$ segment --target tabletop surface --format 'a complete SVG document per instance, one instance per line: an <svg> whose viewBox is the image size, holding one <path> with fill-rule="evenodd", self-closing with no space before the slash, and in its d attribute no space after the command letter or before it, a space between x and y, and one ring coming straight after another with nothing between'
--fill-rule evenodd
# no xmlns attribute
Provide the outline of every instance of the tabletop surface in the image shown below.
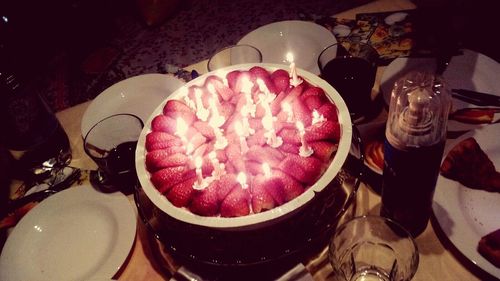
<svg viewBox="0 0 500 281"><path fill-rule="evenodd" d="M432 218L425 231L416 240L420 253L420 264L413 280L482 280L490 277L461 255L439 231L439 226ZM132 280L136 281L145 280L151 281L158 280L169 280L171 276L168 270L174 270L181 265L163 253L159 256L156 252L158 247L156 240L149 235L143 223L138 221L137 236L130 254L123 266L113 279L120 280ZM97 165L83 152L83 143L80 133L80 124L82 115L91 102L89 101L56 113L58 118L69 136L73 154L72 166L87 169L95 169ZM357 13L370 12L389 11L416 8L412 2L405 0L379 0L336 15L341 18L354 18ZM380 197L363 183L359 189L357 196L357 204L356 215L367 214L378 214L380 207ZM326 248L315 256L303 263L315 280L332 280L331 273L331 268L327 261ZM185 68L189 70L195 69L200 73L206 73L206 60ZM378 67L375 89L377 95L381 76L385 67ZM382 113L377 119L383 120L386 113ZM132 205L133 197L129 196Z"/></svg>

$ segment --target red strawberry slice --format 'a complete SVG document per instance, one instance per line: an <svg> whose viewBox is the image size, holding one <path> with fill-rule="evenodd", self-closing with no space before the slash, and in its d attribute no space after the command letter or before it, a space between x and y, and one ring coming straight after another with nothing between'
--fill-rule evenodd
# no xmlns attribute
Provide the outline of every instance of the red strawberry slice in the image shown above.
<svg viewBox="0 0 500 281"><path fill-rule="evenodd" d="M157 150L152 152L151 152L146 155L146 166L149 172L153 172L159 170L163 168L171 167L182 166L186 165L189 160L188 156L183 153L167 154L167 151L163 150Z"/></svg>
<svg viewBox="0 0 500 281"><path fill-rule="evenodd" d="M239 172L230 161L227 161L225 164L225 169L227 173L234 174L239 173Z"/></svg>
<svg viewBox="0 0 500 281"><path fill-rule="evenodd" d="M237 70L235 70L228 73L227 72L226 78L228 82L229 87L234 91L238 77L240 76L241 71Z"/></svg>
<svg viewBox="0 0 500 281"><path fill-rule="evenodd" d="M279 164L278 168L292 177L301 182L308 184L314 183L316 179L320 176L322 172L323 162L318 159L314 157L302 157L298 155L292 154L288 154L284 160Z"/></svg>
<svg viewBox="0 0 500 281"><path fill-rule="evenodd" d="M228 160L234 167L238 172L243 171L245 171L245 163L242 156L239 143L229 143L225 150Z"/></svg>
<svg viewBox="0 0 500 281"><path fill-rule="evenodd" d="M312 96L318 97L323 103L328 101L328 99L325 94L322 88L314 86L311 86L304 91L301 96L301 99L304 100Z"/></svg>
<svg viewBox="0 0 500 281"><path fill-rule="evenodd" d="M287 115L289 115L282 111L279 115L278 113L278 119L274 124L275 131L279 133L282 130L286 128L287 129L296 129L296 124L293 122L287 122ZM279 120L281 119L285 121L283 121Z"/></svg>
<svg viewBox="0 0 500 281"><path fill-rule="evenodd" d="M334 143L326 141L317 141L309 143L310 147L312 148L314 152L313 156L324 162L326 164L331 158L334 153L337 149L338 145Z"/></svg>
<svg viewBox="0 0 500 281"><path fill-rule="evenodd" d="M191 202L189 208L193 213L198 214L204 216L214 216L218 214L219 208L219 201L217 195L217 184L213 181L206 189L199 191L195 191Z"/></svg>
<svg viewBox="0 0 500 281"><path fill-rule="evenodd" d="M259 129L261 130L257 130L254 134L247 137L247 144L249 147L254 146L256 145L261 146L265 145L267 140L265 136L266 132L264 129Z"/></svg>
<svg viewBox="0 0 500 281"><path fill-rule="evenodd" d="M180 146L182 145L182 141L177 137L171 134L165 132L161 132L159 131L157 132L151 132L146 135L146 139L145 146L147 151L151 151L155 150L162 149L174 146Z"/></svg>
<svg viewBox="0 0 500 281"><path fill-rule="evenodd" d="M174 119L175 120L177 120L177 118L181 118L185 121L188 126L192 124L197 118L194 112L186 105L181 101L177 100L169 100L165 106L163 110L164 115L168 116Z"/></svg>
<svg viewBox="0 0 500 281"><path fill-rule="evenodd" d="M282 183L278 178L274 176L268 177L262 175L260 176L256 176L258 177L257 182L258 185L262 185L262 186L269 195L273 198L275 206L281 205L286 202L286 197Z"/></svg>
<svg viewBox="0 0 500 281"><path fill-rule="evenodd" d="M256 131L257 131L263 128L263 127L261 119L257 118L249 118L249 121L250 127Z"/></svg>
<svg viewBox="0 0 500 281"><path fill-rule="evenodd" d="M229 173L221 176L221 178L216 182L218 186L217 187L217 197L220 203L221 202L222 202L233 189L234 188L238 185L240 185L237 180L236 175L233 173Z"/></svg>
<svg viewBox="0 0 500 281"><path fill-rule="evenodd" d="M214 129L206 122L200 121L196 121L193 123L193 127L199 131L204 137L210 140L214 138L215 138L215 136Z"/></svg>
<svg viewBox="0 0 500 281"><path fill-rule="evenodd" d="M297 129L287 128L283 128L278 134L283 140L284 143L288 143L297 145L301 145L301 142L299 132L298 133Z"/></svg>
<svg viewBox="0 0 500 281"><path fill-rule="evenodd" d="M333 103L329 102L325 104L324 104L317 110L319 114L324 115L322 116L328 120L335 122L338 122L337 109L337 108Z"/></svg>
<svg viewBox="0 0 500 281"><path fill-rule="evenodd" d="M324 140L329 140L337 143L340 138L340 127L339 123L329 120L325 120L327 121L317 123L306 128L304 137L307 142L310 142Z"/></svg>
<svg viewBox="0 0 500 281"><path fill-rule="evenodd" d="M240 71L239 75L236 80L236 83L233 89L233 91L235 94L242 93L243 87L247 85L244 84L246 80L249 80L253 85L253 86L250 93L252 94L258 87L255 82L255 76L254 76L248 71Z"/></svg>
<svg viewBox="0 0 500 281"><path fill-rule="evenodd" d="M151 177L151 180L153 184L158 190L160 193L164 193L170 189L170 188L176 184L196 176L195 170L189 169L184 166L178 166L176 167L170 167L164 168L153 173Z"/></svg>
<svg viewBox="0 0 500 281"><path fill-rule="evenodd" d="M292 108L294 116L294 120L299 121L301 121L305 127L308 127L312 122L312 112L300 99L296 99L292 106Z"/></svg>
<svg viewBox="0 0 500 281"><path fill-rule="evenodd" d="M257 78L264 79L269 78L270 76L267 70L259 66L255 66L251 68L250 67L249 72L253 74L253 76Z"/></svg>
<svg viewBox="0 0 500 281"><path fill-rule="evenodd" d="M227 122L233 114L234 112L235 106L232 104L228 102L225 102L221 104L221 105L219 113L226 121Z"/></svg>
<svg viewBox="0 0 500 281"><path fill-rule="evenodd" d="M177 129L177 127L176 129L177 124L176 120L170 117L161 114L154 117L151 123L151 126L153 131L164 132L174 135Z"/></svg>
<svg viewBox="0 0 500 281"><path fill-rule="evenodd" d="M199 147L207 142L207 140L201 133L197 132L189 138L188 139L188 144L191 145L193 150L195 150ZM203 155L202 153L201 155Z"/></svg>
<svg viewBox="0 0 500 281"><path fill-rule="evenodd" d="M304 187L301 183L297 181L292 177L285 173L279 170L274 170L274 168L272 172L274 177L276 177L280 181L283 188L283 192L286 203L287 202L295 198L304 192Z"/></svg>
<svg viewBox="0 0 500 281"><path fill-rule="evenodd" d="M263 146L253 145L255 146L251 146L246 154L246 158L249 160L254 161L260 163L267 163L271 166L277 166L284 157L284 155L278 150L268 146Z"/></svg>
<svg viewBox="0 0 500 281"><path fill-rule="evenodd" d="M227 86L223 83L222 79L216 76L210 76L205 82L205 87L209 86L208 85L208 84L212 84L219 95L219 102L222 98L222 100L227 101L233 96L233 91Z"/></svg>
<svg viewBox="0 0 500 281"><path fill-rule="evenodd" d="M212 172L213 172L214 168L211 161L208 157L204 157L202 163L202 175L204 178L207 177L211 176Z"/></svg>
<svg viewBox="0 0 500 281"><path fill-rule="evenodd" d="M302 99L304 103L310 111L319 109L324 103L324 101L318 96L310 96L306 98L304 98Z"/></svg>
<svg viewBox="0 0 500 281"><path fill-rule="evenodd" d="M279 77L272 78L273 84L274 82L275 93L282 93L280 92L287 93L290 89L290 80L289 76L277 76Z"/></svg>
<svg viewBox="0 0 500 281"><path fill-rule="evenodd" d="M251 204L252 202L252 209L254 213L259 213L263 211L272 209L276 206L273 198L267 191L263 183L263 177L265 176L259 175L261 176L254 177L251 185L252 195Z"/></svg>
<svg viewBox="0 0 500 281"><path fill-rule="evenodd" d="M285 77L289 78L289 74L286 70L282 69L278 69L276 70L271 74L271 78L274 79L278 77Z"/></svg>
<svg viewBox="0 0 500 281"><path fill-rule="evenodd" d="M173 185L166 196L169 201L176 207L187 207L190 202L195 192L193 185L197 178L191 178L184 181Z"/></svg>
<svg viewBox="0 0 500 281"><path fill-rule="evenodd" d="M282 103L288 103L291 105L297 100L302 93L305 86L303 83L302 83L297 86L293 88L283 100Z"/></svg>
<svg viewBox="0 0 500 281"><path fill-rule="evenodd" d="M245 163L246 172L251 174L252 175L262 174L263 172L261 163L255 161L247 160Z"/></svg>
<svg viewBox="0 0 500 281"><path fill-rule="evenodd" d="M295 144L291 143L287 143L285 142L278 148L282 151L288 153L297 154L299 153L300 145Z"/></svg>
<svg viewBox="0 0 500 281"><path fill-rule="evenodd" d="M242 186L236 186L226 197L222 202L220 208L220 213L222 217L236 217L248 215L250 212L250 195L248 190L240 187Z"/></svg>
<svg viewBox="0 0 500 281"><path fill-rule="evenodd" d="M276 89L276 87L274 81L268 76L266 77L259 77L257 78L263 81L267 89L271 94L276 94L280 92ZM255 91L254 96L254 101L258 101L258 94L262 93L258 87L259 91ZM265 89L262 90L265 91Z"/></svg>

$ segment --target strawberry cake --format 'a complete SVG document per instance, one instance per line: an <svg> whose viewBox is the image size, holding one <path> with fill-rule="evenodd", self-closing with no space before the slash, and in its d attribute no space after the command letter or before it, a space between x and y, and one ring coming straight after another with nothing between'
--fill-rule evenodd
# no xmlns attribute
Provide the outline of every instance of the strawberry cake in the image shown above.
<svg viewBox="0 0 500 281"><path fill-rule="evenodd" d="M336 91L318 77L305 71L298 73L286 70L286 66L261 64L245 67L234 67L209 73L190 82L178 90L155 110L148 121L141 136L136 154L136 160L139 178L146 194L163 210L181 219L189 217L198 224L205 219L225 219L257 216L268 213L275 216L288 212L284 206L297 202L291 209L305 203L314 193L311 189L319 191L331 181L345 160L351 141L350 120L345 104Z"/></svg>

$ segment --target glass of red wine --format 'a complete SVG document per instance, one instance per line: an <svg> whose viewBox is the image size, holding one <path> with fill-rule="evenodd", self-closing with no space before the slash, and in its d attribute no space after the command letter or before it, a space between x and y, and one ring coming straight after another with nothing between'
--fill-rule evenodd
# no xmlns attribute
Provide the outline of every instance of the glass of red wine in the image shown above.
<svg viewBox="0 0 500 281"><path fill-rule="evenodd" d="M360 122L368 116L372 105L372 89L374 85L379 56L376 50L367 43L359 42L347 42L337 43L326 47L320 54L318 58L318 65L321 73L321 77L336 89L345 101L349 110L354 123Z"/></svg>
<svg viewBox="0 0 500 281"><path fill-rule="evenodd" d="M117 114L104 118L93 126L86 135L84 139L84 150L93 160L97 164L98 170L90 172L90 182L96 188L104 192L110 192L121 191L126 194L131 194L138 182L135 167L135 153L137 142L143 127L143 121L138 117L131 114Z"/></svg>

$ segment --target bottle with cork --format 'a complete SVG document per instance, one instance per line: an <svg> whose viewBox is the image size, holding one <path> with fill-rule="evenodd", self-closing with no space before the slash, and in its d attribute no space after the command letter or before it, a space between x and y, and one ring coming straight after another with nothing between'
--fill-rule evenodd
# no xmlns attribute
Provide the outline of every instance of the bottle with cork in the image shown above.
<svg viewBox="0 0 500 281"><path fill-rule="evenodd" d="M451 95L449 90L444 84L441 77L431 73L411 72L396 82L391 94L384 146L384 167L383 174L381 215L395 220L404 226L415 237L419 235L425 230L432 211L432 202L440 165L443 154L446 137L448 115L451 103Z"/></svg>

